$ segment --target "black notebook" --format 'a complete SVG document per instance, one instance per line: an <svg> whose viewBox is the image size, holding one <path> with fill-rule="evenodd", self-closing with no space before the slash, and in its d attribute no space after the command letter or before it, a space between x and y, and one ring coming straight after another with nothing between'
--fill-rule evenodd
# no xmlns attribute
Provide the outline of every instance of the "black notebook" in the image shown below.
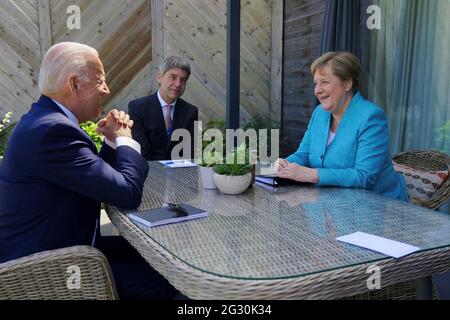
<svg viewBox="0 0 450 320"><path fill-rule="evenodd" d="M208 212L204 210L190 206L186 204L180 204L179 206L183 208L184 214L181 214L176 210L168 206L164 207L129 213L128 216L132 221L140 223L145 225L149 227L153 227L168 224L200 218L208 216Z"/></svg>
<svg viewBox="0 0 450 320"><path fill-rule="evenodd" d="M294 180L283 178L278 177L275 175L257 175L255 178L256 182L258 182L274 187L282 186L287 185L308 185L308 183L300 182Z"/></svg>

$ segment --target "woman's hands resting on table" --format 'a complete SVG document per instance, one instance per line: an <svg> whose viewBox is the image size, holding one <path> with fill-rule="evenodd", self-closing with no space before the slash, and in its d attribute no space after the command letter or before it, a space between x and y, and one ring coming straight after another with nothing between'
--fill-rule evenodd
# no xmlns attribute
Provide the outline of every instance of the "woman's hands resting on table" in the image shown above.
<svg viewBox="0 0 450 320"><path fill-rule="evenodd" d="M317 183L319 180L317 169L313 169L303 166L301 166L295 163L291 163L284 159L280 158L275 161L274 167L278 177L285 178L301 182L313 183Z"/></svg>

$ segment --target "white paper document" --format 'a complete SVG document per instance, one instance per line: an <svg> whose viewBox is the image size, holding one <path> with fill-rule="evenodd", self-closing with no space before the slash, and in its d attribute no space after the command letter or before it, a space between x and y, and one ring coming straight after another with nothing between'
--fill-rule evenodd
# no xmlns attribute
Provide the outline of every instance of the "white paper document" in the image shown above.
<svg viewBox="0 0 450 320"><path fill-rule="evenodd" d="M336 240L351 244L362 247L385 254L392 257L397 258L407 255L420 250L420 248L411 245L366 233L360 231L344 236L336 238Z"/></svg>
<svg viewBox="0 0 450 320"><path fill-rule="evenodd" d="M177 160L169 160L157 161L160 163L165 166L172 168L192 167L198 166L196 164L188 160L183 159L179 159Z"/></svg>

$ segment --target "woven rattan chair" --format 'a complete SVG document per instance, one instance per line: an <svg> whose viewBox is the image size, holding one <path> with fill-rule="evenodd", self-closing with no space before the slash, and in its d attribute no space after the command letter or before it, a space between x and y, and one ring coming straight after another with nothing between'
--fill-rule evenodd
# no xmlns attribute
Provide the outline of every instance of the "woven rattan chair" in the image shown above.
<svg viewBox="0 0 450 320"><path fill-rule="evenodd" d="M397 154L393 156L393 159L396 163L408 166L415 169L427 171L443 171L447 170L450 174L450 158L447 154L432 150L415 150L413 151L408 151ZM417 203L423 206L432 209L437 209L445 203L447 202L450 197L450 178L447 179L434 195L428 200Z"/></svg>
<svg viewBox="0 0 450 320"><path fill-rule="evenodd" d="M31 300L40 299L79 300L84 299L95 300L118 299L114 281L109 264L105 257L98 249L87 246L75 246L66 248L45 251L13 260L0 264L0 300L21 299L27 299ZM79 270L80 277L79 290L69 278L77 273L73 270Z"/></svg>
<svg viewBox="0 0 450 320"><path fill-rule="evenodd" d="M450 170L450 157L446 154L437 151L429 150L416 150L399 153L393 156L393 160L397 163L403 165L408 166L414 169L426 171L441 171ZM410 281L390 286L378 291L369 292L365 294L355 296L351 299L367 299L371 300L386 299L393 299L412 300L416 298L415 285L415 281ZM432 209L437 209L450 199L450 179L447 179L435 194L428 200L416 204ZM433 284L433 299L439 299L439 296L435 286Z"/></svg>

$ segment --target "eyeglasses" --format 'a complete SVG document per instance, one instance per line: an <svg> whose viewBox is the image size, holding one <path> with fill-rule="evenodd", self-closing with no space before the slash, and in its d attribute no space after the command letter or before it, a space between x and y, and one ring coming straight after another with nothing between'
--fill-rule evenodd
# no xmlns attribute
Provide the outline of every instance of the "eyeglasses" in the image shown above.
<svg viewBox="0 0 450 320"><path fill-rule="evenodd" d="M176 211L177 215L180 216L187 216L188 214L188 213L185 208L184 208L180 205L172 203L167 203L167 204L169 207L171 209L175 211Z"/></svg>

